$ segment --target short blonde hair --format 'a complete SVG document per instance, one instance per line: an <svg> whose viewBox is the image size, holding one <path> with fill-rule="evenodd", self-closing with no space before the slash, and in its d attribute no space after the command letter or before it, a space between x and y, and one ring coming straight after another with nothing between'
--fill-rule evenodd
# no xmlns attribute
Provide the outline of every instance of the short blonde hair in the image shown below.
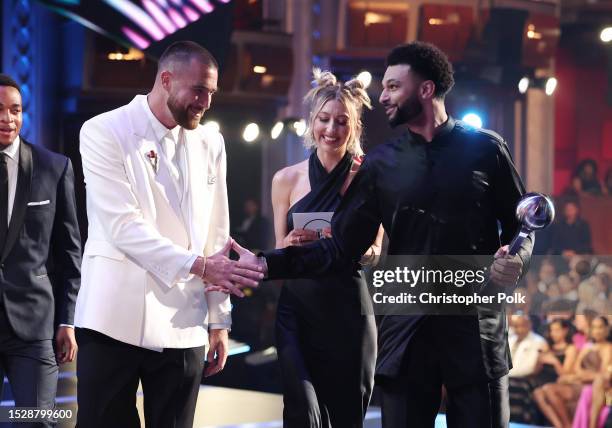
<svg viewBox="0 0 612 428"><path fill-rule="evenodd" d="M316 117L326 103L331 100L336 100L342 103L348 111L349 121L349 136L347 144L347 151L353 155L358 157L364 154L361 144L361 139L363 127L361 117L364 106L370 109L372 108L370 99L365 89L365 85L358 79L354 78L345 83L339 82L334 74L328 71L323 71L315 68L313 71L314 80L312 81L313 87L306 95L304 100L309 106L309 114L308 125L304 139L304 147L309 148L317 147L313 132L313 124Z"/></svg>

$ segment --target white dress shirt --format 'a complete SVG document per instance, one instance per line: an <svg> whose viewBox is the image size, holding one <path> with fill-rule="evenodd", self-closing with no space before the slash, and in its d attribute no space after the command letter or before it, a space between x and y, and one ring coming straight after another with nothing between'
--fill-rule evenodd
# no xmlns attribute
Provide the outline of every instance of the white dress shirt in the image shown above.
<svg viewBox="0 0 612 428"><path fill-rule="evenodd" d="M174 184L174 188L170 189L166 189L170 200L173 196L177 197L176 202L171 205L181 207L181 209L176 210L184 225L187 225L188 214L187 213L186 197L187 191L184 178L188 176L185 159L186 153L179 153L179 151L185 152L182 128L178 125L171 129L169 129L158 120L151 110L148 104L147 97L143 97L144 110L145 110L150 124L159 144L163 149L160 158L161 161L159 167L161 171L162 167L168 175ZM188 281L191 277L191 268L198 256L194 254L185 264L179 273L183 281ZM168 149L170 144L174 144L174 152Z"/></svg>
<svg viewBox="0 0 612 428"><path fill-rule="evenodd" d="M509 377L519 378L529 376L534 374L537 366L539 354L546 348L547 344L546 340L542 336L530 331L526 337L519 342L515 333L509 337L509 344L511 355L513 368L509 371Z"/></svg>
<svg viewBox="0 0 612 428"><path fill-rule="evenodd" d="M8 178L8 210L7 217L8 221L7 228L10 223L12 213L14 205L15 196L16 192L18 175L19 154L20 139L18 135L11 145L0 151L6 155Z"/></svg>

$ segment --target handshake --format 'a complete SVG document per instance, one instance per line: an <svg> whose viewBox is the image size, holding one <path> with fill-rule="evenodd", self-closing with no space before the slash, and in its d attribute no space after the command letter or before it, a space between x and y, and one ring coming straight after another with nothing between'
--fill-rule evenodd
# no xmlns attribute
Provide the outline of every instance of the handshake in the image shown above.
<svg viewBox="0 0 612 428"><path fill-rule="evenodd" d="M204 283L206 292L215 291L219 291L228 294L233 294L239 297L244 297L242 290L245 287L256 288L267 273L267 266L264 258L255 256L255 254L239 245L237 242L230 238L227 243L220 251L209 257L198 257L193 264L190 272L200 277ZM231 248L240 256L238 261L231 260L228 256Z"/></svg>

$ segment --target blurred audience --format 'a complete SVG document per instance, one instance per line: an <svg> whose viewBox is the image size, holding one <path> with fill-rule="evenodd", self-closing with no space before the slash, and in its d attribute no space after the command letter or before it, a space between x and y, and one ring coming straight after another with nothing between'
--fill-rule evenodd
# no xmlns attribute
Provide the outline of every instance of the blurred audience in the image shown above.
<svg viewBox="0 0 612 428"><path fill-rule="evenodd" d="M568 428L572 426L572 418L584 385L593 382L599 374L604 373L610 363L612 354L612 345L609 340L609 323L606 317L598 316L591 321L590 332L590 342L584 346L579 353L572 369L560 375L556 382L543 385L534 392L537 404L548 420L556 428Z"/></svg>
<svg viewBox="0 0 612 428"><path fill-rule="evenodd" d="M577 254L588 254L592 253L592 247L590 227L580 216L580 212L578 202L573 199L566 199L562 205L561 218L551 226L550 252L553 254L562 254L567 260Z"/></svg>

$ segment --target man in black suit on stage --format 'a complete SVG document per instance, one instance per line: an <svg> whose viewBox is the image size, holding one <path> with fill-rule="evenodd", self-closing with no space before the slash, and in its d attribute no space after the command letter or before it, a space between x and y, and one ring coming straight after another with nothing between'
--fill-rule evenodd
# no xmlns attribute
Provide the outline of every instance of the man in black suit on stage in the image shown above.
<svg viewBox="0 0 612 428"><path fill-rule="evenodd" d="M332 237L303 246L265 252L257 259L245 249L235 246L244 262L257 262L266 267L269 278L314 277L355 264L374 239L381 222L389 236L389 255L496 255L490 270L493 288L509 294L529 262L534 237L525 239L517 255L509 256L507 246L520 227L514 214L516 205L525 189L514 167L505 141L493 132L474 128L447 115L444 98L454 85L452 67L444 53L428 43L414 42L394 48L388 56L380 101L392 127L403 126L406 130L401 137L379 146L369 152L334 216L332 223ZM505 314L503 310L480 308L471 315L382 315L378 326L379 346L375 378L382 391L382 419L384 428L433 427L440 404L442 385L446 387L447 422L449 427L491 428L507 427L509 422L507 374L511 365L508 347Z"/></svg>
<svg viewBox="0 0 612 428"><path fill-rule="evenodd" d="M54 408L58 374L58 364L74 360L77 349L73 325L74 308L80 281L81 248L74 193L74 181L71 163L66 157L29 143L19 135L22 123L22 100L20 86L8 75L0 74L0 381L7 375L17 407ZM54 353L53 341L54 333L56 344ZM56 331L55 323L60 324Z"/></svg>

